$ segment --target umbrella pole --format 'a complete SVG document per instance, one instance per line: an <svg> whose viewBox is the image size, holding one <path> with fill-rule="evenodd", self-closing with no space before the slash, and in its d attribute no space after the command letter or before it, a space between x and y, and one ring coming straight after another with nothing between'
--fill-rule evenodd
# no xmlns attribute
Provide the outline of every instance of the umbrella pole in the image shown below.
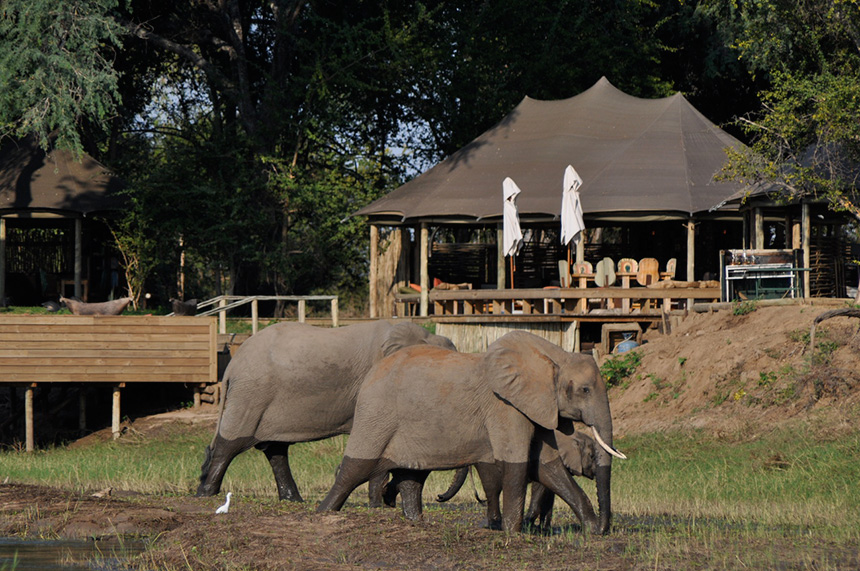
<svg viewBox="0 0 860 571"><path fill-rule="evenodd" d="M515 286L514 281L514 270L515 272L514 263L514 259L513 254L510 258L510 265L511 285L511 289L514 289Z"/></svg>

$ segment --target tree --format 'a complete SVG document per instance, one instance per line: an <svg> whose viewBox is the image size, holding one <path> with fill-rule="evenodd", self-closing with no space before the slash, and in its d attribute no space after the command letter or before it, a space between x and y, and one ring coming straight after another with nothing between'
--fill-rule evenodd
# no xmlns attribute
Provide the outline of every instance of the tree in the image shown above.
<svg viewBox="0 0 860 571"><path fill-rule="evenodd" d="M121 99L117 89L118 76L112 65L113 53L120 43L121 28L113 16L118 0L78 0L63 2L48 0L4 0L0 17L0 110L0 134L10 134L21 138L33 134L45 149L49 148L52 133L56 133L57 145L80 153L82 149L81 130L84 123L104 126L115 113Z"/></svg>
<svg viewBox="0 0 860 571"><path fill-rule="evenodd" d="M723 7L731 16L727 25L732 33L734 46L753 74L766 74L772 86L761 93L762 107L760 111L741 118L740 122L753 141L749 151L731 153L725 175L755 185L762 185L789 199L812 197L827 199L834 209L847 211L860 218L860 206L855 195L860 173L860 89L860 7L854 0L752 1L731 0L711 3L711 8Z"/></svg>

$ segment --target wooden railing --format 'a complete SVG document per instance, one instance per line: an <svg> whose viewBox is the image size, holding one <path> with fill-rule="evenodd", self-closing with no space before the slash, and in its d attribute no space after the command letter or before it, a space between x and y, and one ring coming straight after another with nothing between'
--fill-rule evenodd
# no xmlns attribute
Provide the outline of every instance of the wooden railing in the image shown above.
<svg viewBox="0 0 860 571"><path fill-rule="evenodd" d="M333 295L301 296L260 295L256 296L233 296L225 295L212 298L197 305L198 316L205 316L218 314L219 322L219 333L226 334L226 317L227 311L247 304L251 304L252 333L257 333L259 322L259 301L285 301L297 303L297 316L299 322L305 322L307 301L330 301L330 308L332 327L338 327L339 323L338 306L338 297ZM210 309L204 309L211 306L215 306Z"/></svg>
<svg viewBox="0 0 860 571"><path fill-rule="evenodd" d="M429 296L434 316L469 315L525 315L584 316L596 314L625 316L630 315L657 316L693 301L717 301L720 297L720 287L685 287L663 288L637 287L606 287L596 288L505 289L453 290L431 290Z"/></svg>

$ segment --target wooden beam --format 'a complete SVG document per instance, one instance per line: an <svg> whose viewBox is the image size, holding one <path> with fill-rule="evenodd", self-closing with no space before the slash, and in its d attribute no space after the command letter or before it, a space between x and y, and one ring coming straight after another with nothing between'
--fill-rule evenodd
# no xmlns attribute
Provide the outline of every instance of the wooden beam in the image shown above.
<svg viewBox="0 0 860 571"><path fill-rule="evenodd" d="M75 218L74 229L75 233L74 250L74 295L78 298L88 301L82 293L82 274L83 270L82 255L82 219L80 217Z"/></svg>
<svg viewBox="0 0 860 571"><path fill-rule="evenodd" d="M429 290L430 286L429 281L429 229L426 222L420 223L420 285L420 316L426 317L429 313Z"/></svg>
<svg viewBox="0 0 860 571"><path fill-rule="evenodd" d="M26 452L33 452L35 447L34 436L33 403L33 386L28 386L25 390L25 440Z"/></svg>
<svg viewBox="0 0 860 571"><path fill-rule="evenodd" d="M763 213L761 207L757 207L753 209L754 221L754 244L755 249L764 249L764 228Z"/></svg>
<svg viewBox="0 0 860 571"><path fill-rule="evenodd" d="M369 316L373 319L378 317L378 295L377 288L379 260L378 257L378 243L379 237L378 226L371 224L370 229L369 268Z"/></svg>
<svg viewBox="0 0 860 571"><path fill-rule="evenodd" d="M113 389L112 410L112 438L115 440L120 437L120 385L115 385Z"/></svg>
<svg viewBox="0 0 860 571"><path fill-rule="evenodd" d="M5 272L6 264L6 220L0 215L0 306L5 306L6 291L6 270Z"/></svg>
<svg viewBox="0 0 860 571"><path fill-rule="evenodd" d="M505 258L503 250L504 238L503 227L500 223L497 228L496 236L497 250L497 283L496 288L501 290L506 288L506 277Z"/></svg>
<svg viewBox="0 0 860 571"><path fill-rule="evenodd" d="M809 268L811 255L810 250L811 234L811 230L810 226L811 222L809 208L809 203L803 202L801 207L802 211L801 224L801 245L803 252L803 264L805 268ZM803 276L804 298L810 298L810 271L804 271Z"/></svg>

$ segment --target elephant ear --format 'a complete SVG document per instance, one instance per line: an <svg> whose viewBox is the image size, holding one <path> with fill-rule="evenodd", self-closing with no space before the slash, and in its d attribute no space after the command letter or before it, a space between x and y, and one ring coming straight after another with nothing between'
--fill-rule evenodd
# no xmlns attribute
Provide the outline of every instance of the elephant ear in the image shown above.
<svg viewBox="0 0 860 571"><path fill-rule="evenodd" d="M532 334L516 331L507 334L491 345L485 355L484 379L496 395L513 406L537 424L550 430L555 429L558 423L559 414L556 389L558 373L558 366L548 355L543 344L550 343Z"/></svg>
<svg viewBox="0 0 860 571"><path fill-rule="evenodd" d="M382 344L382 354L386 357L403 348L419 344L424 344L429 336L429 332L422 327L408 322L401 322L391 326L385 335Z"/></svg>

